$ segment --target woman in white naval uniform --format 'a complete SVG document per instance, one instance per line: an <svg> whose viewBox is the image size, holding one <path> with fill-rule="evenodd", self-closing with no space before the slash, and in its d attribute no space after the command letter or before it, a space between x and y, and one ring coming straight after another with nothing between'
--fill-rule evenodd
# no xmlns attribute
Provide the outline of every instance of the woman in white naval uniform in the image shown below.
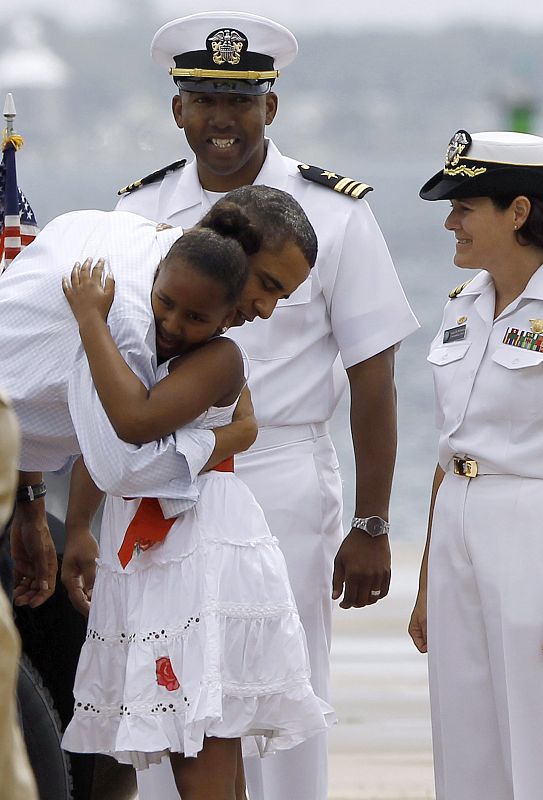
<svg viewBox="0 0 543 800"><path fill-rule="evenodd" d="M452 207L444 225L456 237L455 265L481 271L451 293L440 330L431 345L429 357L434 373L438 424L440 428L439 461L433 487L428 540L422 564L419 592L409 631L419 651L428 651L437 800L536 800L543 792L543 489L543 155L543 137L503 132L473 134L458 130L449 145L444 168L424 185L419 195L426 200L450 199Z"/></svg>

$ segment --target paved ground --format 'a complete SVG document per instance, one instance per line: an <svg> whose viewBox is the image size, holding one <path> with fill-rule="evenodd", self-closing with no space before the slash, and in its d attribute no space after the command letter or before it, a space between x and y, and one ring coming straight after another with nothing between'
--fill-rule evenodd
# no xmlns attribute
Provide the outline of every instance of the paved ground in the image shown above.
<svg viewBox="0 0 543 800"><path fill-rule="evenodd" d="M333 702L341 721L330 736L330 800L430 800L434 798L426 662L426 657L417 652L405 632L416 592L419 554L418 548L405 544L394 547L393 559L395 566L390 596L372 608L346 612L337 608L335 616L332 660Z"/></svg>

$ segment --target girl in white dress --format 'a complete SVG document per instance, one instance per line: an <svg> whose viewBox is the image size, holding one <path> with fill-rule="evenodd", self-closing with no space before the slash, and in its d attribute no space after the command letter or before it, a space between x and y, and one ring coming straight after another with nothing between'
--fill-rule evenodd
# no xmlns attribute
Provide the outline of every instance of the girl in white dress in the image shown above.
<svg viewBox="0 0 543 800"><path fill-rule="evenodd" d="M200 499L193 508L176 518L168 532L155 530L149 516L131 540L132 522L146 500L107 497L103 518L97 576L93 591L86 643L82 650L74 689L75 715L64 736L63 746L73 752L105 753L141 769L169 754L178 790L185 800L245 798L241 753L269 753L294 746L332 723L333 710L313 694L304 635L288 580L284 559L251 492L231 471L210 470L197 478ZM234 316L234 305L247 278L247 254L259 249L254 230L241 210L223 205L215 213L214 229L192 229L174 244L158 270L151 298L161 352L183 354L160 365L155 386L148 390L127 366L110 335L106 320L114 295L113 277L102 280L103 262L91 270L91 260L75 267L70 281L64 280L64 292L76 317L98 394L119 437L140 443L165 436L184 424L212 428L228 423L246 380L243 355L233 341L218 335Z"/></svg>

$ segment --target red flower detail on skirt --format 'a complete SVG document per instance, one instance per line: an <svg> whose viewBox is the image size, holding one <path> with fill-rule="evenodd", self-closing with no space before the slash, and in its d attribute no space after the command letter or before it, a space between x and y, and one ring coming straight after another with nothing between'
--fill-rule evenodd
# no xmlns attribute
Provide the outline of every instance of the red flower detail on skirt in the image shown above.
<svg viewBox="0 0 543 800"><path fill-rule="evenodd" d="M170 659L167 657L162 657L156 660L156 676L158 685L163 686L169 691L174 691L180 688L179 682L174 672Z"/></svg>

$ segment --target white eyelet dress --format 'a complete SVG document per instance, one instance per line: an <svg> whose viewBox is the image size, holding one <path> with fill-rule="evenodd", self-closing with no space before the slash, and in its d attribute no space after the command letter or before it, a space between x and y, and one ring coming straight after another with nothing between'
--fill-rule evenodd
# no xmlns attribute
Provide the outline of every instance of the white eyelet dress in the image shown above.
<svg viewBox="0 0 543 800"><path fill-rule="evenodd" d="M116 554L140 501L108 496L103 515L97 575L92 598L86 641L82 649L74 688L75 714L64 735L62 747L73 752L105 753L141 769L158 762L171 751L194 757L201 750L204 737L242 738L243 754L265 754L297 745L335 722L333 710L312 691L306 642L287 575L284 558L251 491L234 473L211 471L197 478L200 499L194 507L177 518L164 541L134 555L124 571ZM209 409L190 426L214 428L230 422L235 404L230 407ZM158 380L166 374L167 365L159 367Z"/></svg>

